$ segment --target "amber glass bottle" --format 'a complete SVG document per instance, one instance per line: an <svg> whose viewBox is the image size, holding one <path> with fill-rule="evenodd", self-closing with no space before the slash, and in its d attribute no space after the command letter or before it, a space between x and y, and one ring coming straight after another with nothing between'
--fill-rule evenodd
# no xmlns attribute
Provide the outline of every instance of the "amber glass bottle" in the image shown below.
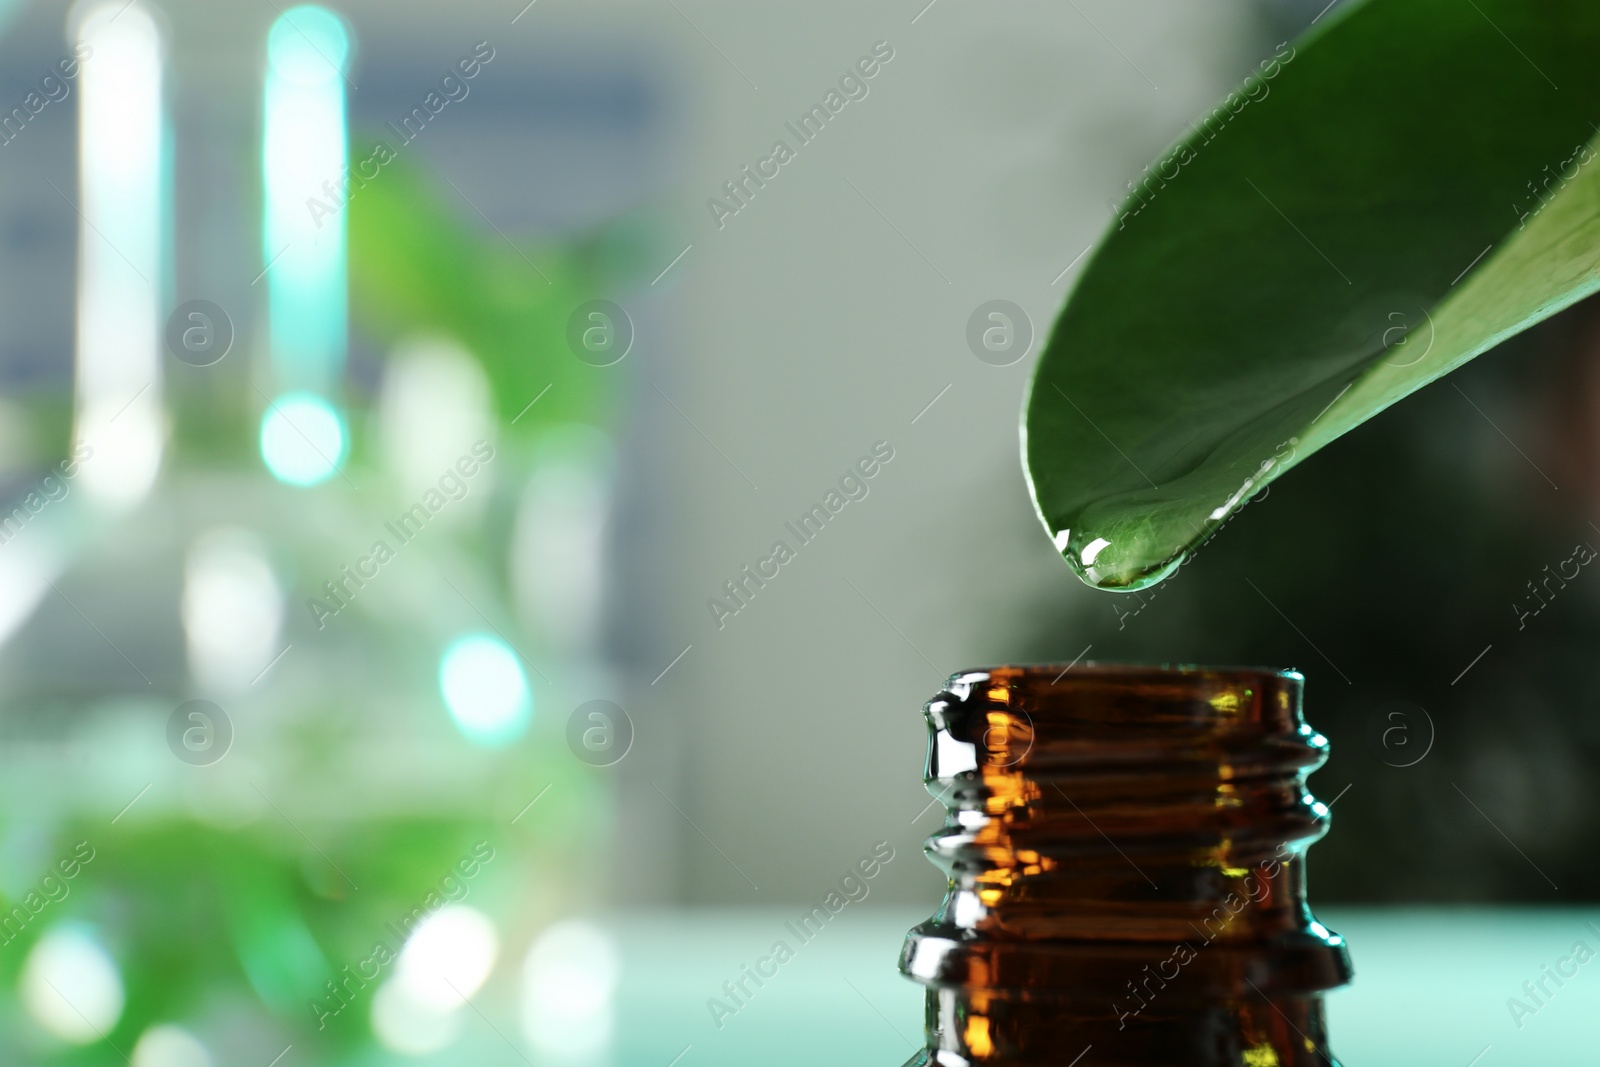
<svg viewBox="0 0 1600 1067"><path fill-rule="evenodd" d="M936 916L909 932L900 970L926 987L926 1048L907 1064L1142 1067L1337 1067L1327 1047L1322 993L1347 982L1352 972L1342 940L1314 920L1305 903L1304 850L1327 830L1328 808L1307 794L1304 779L1326 759L1326 741L1300 720L1302 677L1292 670L1061 666L999 667L957 674L925 707L930 733L926 786L949 809L946 825L926 842L931 860L949 875L948 892Z"/></svg>

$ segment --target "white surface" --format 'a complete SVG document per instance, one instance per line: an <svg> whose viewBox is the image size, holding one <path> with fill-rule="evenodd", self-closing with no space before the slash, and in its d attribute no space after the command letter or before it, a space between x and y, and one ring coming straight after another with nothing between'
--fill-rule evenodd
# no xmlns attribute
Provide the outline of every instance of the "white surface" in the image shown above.
<svg viewBox="0 0 1600 1067"><path fill-rule="evenodd" d="M920 1040L921 991L894 968L905 931L926 912L849 906L804 945L786 927L803 909L635 916L613 924L623 950L623 980L618 995L619 1034L611 1061L619 1067L665 1067L681 1053L677 1067L835 1063L897 1067ZM1357 976L1354 985L1329 996L1331 1045L1346 1067L1465 1067L1481 1054L1473 1067L1544 1067L1595 1062L1600 1053L1600 957L1580 969L1519 1029L1505 1003L1581 940L1600 952L1600 936L1585 923L1600 925L1600 910L1422 909L1333 909L1318 909L1318 917L1349 939ZM797 947L792 958L718 1029L707 1000L726 997L720 986L763 957L780 938ZM1094 1067L1092 1053L1080 1067Z"/></svg>

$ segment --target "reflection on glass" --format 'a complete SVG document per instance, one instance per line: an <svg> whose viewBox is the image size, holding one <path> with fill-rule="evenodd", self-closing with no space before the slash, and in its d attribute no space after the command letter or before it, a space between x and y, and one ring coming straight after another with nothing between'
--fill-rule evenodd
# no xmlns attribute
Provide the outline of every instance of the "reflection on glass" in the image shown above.
<svg viewBox="0 0 1600 1067"><path fill-rule="evenodd" d="M80 213L77 329L76 436L93 444L94 457L81 471L84 492L103 503L124 507L140 500L152 486L161 460L164 430L161 400L160 338L165 226L164 166L165 124L162 100L163 50L159 29L146 9L110 2L93 6L74 19L79 52L89 55L80 65Z"/></svg>
<svg viewBox="0 0 1600 1067"><path fill-rule="evenodd" d="M264 221L262 255L268 292L272 374L276 388L323 398L332 397L342 372L347 344L347 308L345 222L342 210L327 214L310 209L309 202L339 189L346 160L345 70L350 54L350 37L342 21L329 10L312 4L288 9L274 23L268 37L263 122ZM262 454L275 478L302 486L324 480L332 470L315 477L316 462L288 467L269 453L269 426L276 421L300 424L281 398L263 414ZM340 464L343 450L323 457L323 466Z"/></svg>

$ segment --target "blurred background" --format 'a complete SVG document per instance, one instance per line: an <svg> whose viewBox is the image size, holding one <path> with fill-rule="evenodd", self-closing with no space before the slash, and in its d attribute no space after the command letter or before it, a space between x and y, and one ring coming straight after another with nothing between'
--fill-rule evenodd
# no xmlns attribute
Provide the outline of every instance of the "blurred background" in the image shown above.
<svg viewBox="0 0 1600 1067"><path fill-rule="evenodd" d="M1584 932L1600 888L1594 774L1600 743L1600 586L1563 570L1600 536L1600 312L1583 305L1380 416L1264 493L1171 580L1135 598L1081 587L1035 521L1018 461L1016 421L1033 357L1081 262L1139 169L1264 57L1334 6L1278 0L733 4L723 0L265 4L236 0L8 0L0 20L0 1062L27 1065L679 1064L903 1059L915 1045L921 992L893 971L900 938L942 891L919 846L941 821L922 786L923 702L958 668L1030 660L1243 661L1305 670L1309 718L1334 744L1313 788L1336 805L1335 831L1313 851L1313 902L1351 937L1360 981L1331 1007L1349 1061L1533 1063L1577 1040L1600 991L1572 990L1524 1034L1503 1003ZM829 931L756 996L723 990L867 856L879 868ZM1010 303L1014 331L998 352L968 340L982 307Z"/></svg>

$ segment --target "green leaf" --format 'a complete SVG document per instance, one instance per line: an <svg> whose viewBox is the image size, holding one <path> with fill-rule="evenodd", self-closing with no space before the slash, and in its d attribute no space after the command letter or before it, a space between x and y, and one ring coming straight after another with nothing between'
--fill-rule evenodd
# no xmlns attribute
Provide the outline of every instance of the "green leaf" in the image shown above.
<svg viewBox="0 0 1600 1067"><path fill-rule="evenodd" d="M1260 489L1318 449L1413 391L1600 287L1600 166L1591 147L1600 111L1600 7L1580 0L1370 0L1330 15L1304 39L1286 45L1144 173L1081 274L1037 366L1024 415L1024 454L1036 506L1058 547L1087 583L1135 591L1160 581Z"/></svg>

